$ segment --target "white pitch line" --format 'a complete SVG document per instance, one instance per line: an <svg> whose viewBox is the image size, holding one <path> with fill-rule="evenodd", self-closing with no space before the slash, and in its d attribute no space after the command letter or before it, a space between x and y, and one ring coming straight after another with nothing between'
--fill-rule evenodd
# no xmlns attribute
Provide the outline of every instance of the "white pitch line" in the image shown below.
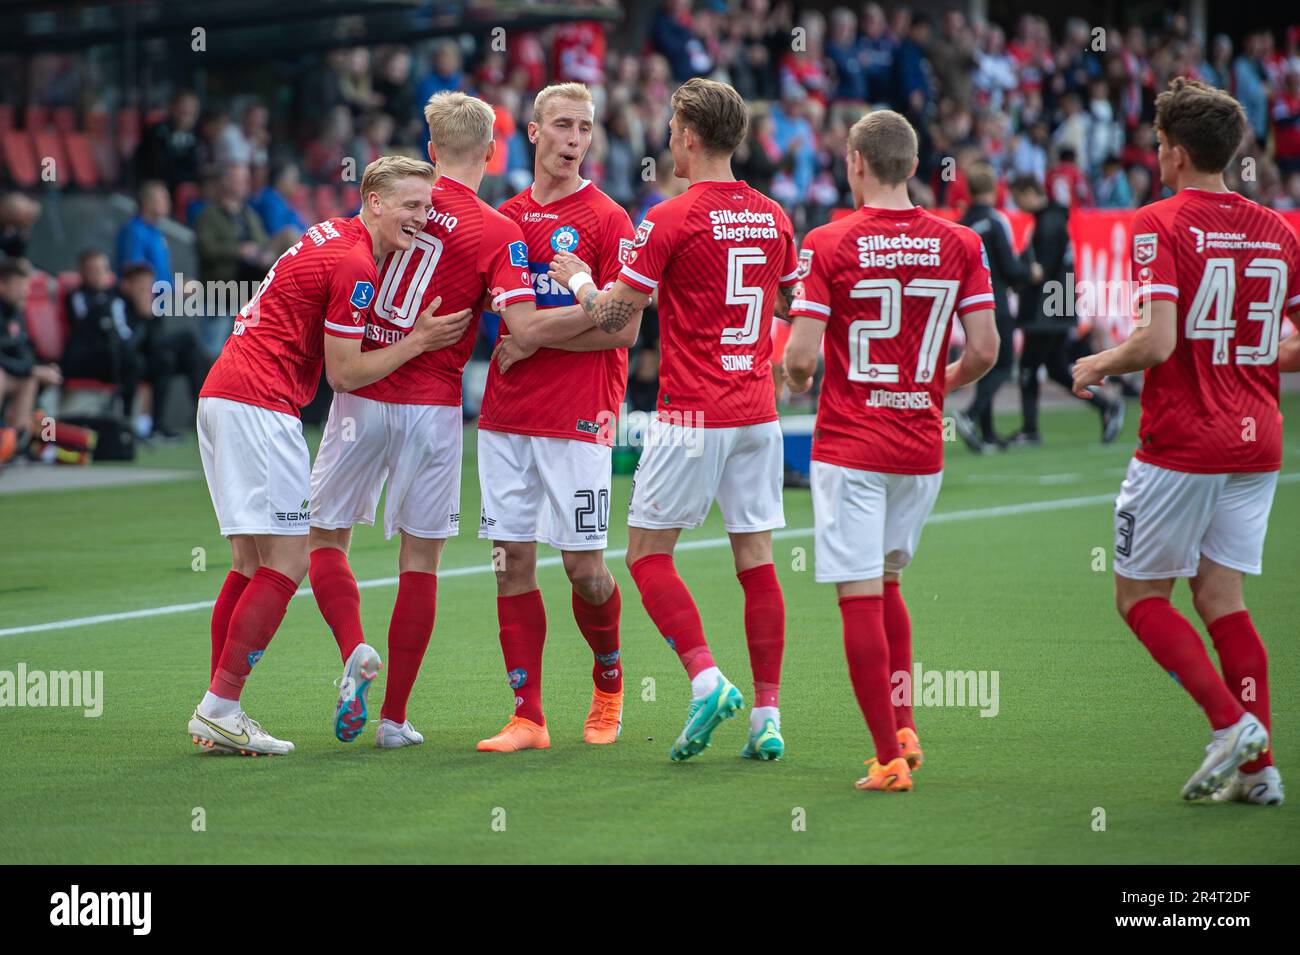
<svg viewBox="0 0 1300 955"><path fill-rule="evenodd" d="M936 513L927 519L927 524L935 524L1036 513L1112 503L1116 497L1114 493ZM107 623L183 613L213 608L216 600L210 600L68 619L40 624L0 629L0 637L79 628ZM676 550L689 551L718 548L730 545L728 537L679 541ZM490 563L443 569L438 572L439 579L493 572ZM813 528L787 528L772 532L774 540L811 536ZM395 576L369 579L357 582L360 589L393 586L399 583L399 578ZM537 567L550 567L562 564L561 556L548 556L537 559ZM1279 476L1279 483L1293 483L1300 479L1300 473L1290 473ZM626 556L626 548L606 551L606 559L618 559ZM310 587L301 587L294 597L302 597L311 594Z"/></svg>

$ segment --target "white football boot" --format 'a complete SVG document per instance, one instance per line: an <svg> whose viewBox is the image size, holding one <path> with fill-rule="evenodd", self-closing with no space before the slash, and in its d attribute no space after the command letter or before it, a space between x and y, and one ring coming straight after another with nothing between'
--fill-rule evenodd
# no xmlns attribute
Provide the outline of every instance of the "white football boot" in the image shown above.
<svg viewBox="0 0 1300 955"><path fill-rule="evenodd" d="M387 719L381 719L380 724L377 730L375 743L378 748L399 748L423 743L424 737L416 730L408 720L399 725L395 722Z"/></svg>
<svg viewBox="0 0 1300 955"><path fill-rule="evenodd" d="M338 683L340 690L335 710L334 731L337 739L345 743L354 741L365 729L368 715L367 702L367 691L383 665L379 654L369 644L361 643L353 650L345 664L342 677Z"/></svg>
<svg viewBox="0 0 1300 955"><path fill-rule="evenodd" d="M1275 766L1268 766L1255 773L1242 773L1239 769L1234 775L1228 785L1214 794L1212 798L1217 801L1234 801L1273 806L1281 805L1284 800L1284 791L1280 774Z"/></svg>
<svg viewBox="0 0 1300 955"><path fill-rule="evenodd" d="M1238 721L1230 726L1214 732L1211 743L1206 746L1206 757L1198 770L1189 779L1182 789L1182 798L1190 800L1211 796L1228 785L1239 766L1255 758L1268 749L1269 743L1268 732L1260 721L1250 713L1245 713Z"/></svg>
<svg viewBox="0 0 1300 955"><path fill-rule="evenodd" d="M188 731L194 743L212 750L219 749L248 756L265 755L283 755L293 752L295 748L292 742L274 738L263 729L259 723L249 718L242 709L230 716L219 718L209 718L201 715L196 708L188 724Z"/></svg>

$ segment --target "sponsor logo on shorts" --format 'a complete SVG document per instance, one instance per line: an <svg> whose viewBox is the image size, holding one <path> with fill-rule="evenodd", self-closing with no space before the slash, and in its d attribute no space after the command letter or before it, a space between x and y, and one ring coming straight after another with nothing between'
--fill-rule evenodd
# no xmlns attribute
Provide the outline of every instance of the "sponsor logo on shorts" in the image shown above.
<svg viewBox="0 0 1300 955"><path fill-rule="evenodd" d="M595 435L601 433L601 425L596 422L583 419L578 419L575 428L578 432Z"/></svg>
<svg viewBox="0 0 1300 955"><path fill-rule="evenodd" d="M449 515L449 524L451 529L458 529L460 520L460 512L455 512Z"/></svg>
<svg viewBox="0 0 1300 955"><path fill-rule="evenodd" d="M493 518L487 517L485 510L481 509L480 524L481 527L491 527L496 525L497 521Z"/></svg>
<svg viewBox="0 0 1300 955"><path fill-rule="evenodd" d="M295 523L309 521L311 516L310 503L308 499L304 499L297 510L278 511L274 512L275 520L282 522Z"/></svg>

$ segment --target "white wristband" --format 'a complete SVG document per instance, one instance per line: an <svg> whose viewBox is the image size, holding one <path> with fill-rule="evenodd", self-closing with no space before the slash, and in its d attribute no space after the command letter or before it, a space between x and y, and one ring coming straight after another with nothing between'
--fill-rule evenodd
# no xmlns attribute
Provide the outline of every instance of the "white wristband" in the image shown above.
<svg viewBox="0 0 1300 955"><path fill-rule="evenodd" d="M590 274L586 272L580 272L571 277L568 283L568 287L575 298L579 298L583 289L586 285L595 285L594 280Z"/></svg>

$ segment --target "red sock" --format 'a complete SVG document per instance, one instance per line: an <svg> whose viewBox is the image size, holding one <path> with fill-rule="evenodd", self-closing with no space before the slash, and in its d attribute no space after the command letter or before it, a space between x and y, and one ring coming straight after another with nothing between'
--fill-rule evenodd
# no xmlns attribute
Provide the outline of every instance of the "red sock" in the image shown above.
<svg viewBox="0 0 1300 955"><path fill-rule="evenodd" d="M1209 658L1201 638L1190 622L1163 597L1148 597L1134 604L1127 615L1127 622L1158 664L1173 676L1201 707L1215 730L1229 726L1241 717L1243 708L1221 678Z"/></svg>
<svg viewBox="0 0 1300 955"><path fill-rule="evenodd" d="M314 597L320 610L336 641L344 662L364 639L360 615L360 598L358 586L344 551L333 547L320 547L310 552L309 577Z"/></svg>
<svg viewBox="0 0 1300 955"><path fill-rule="evenodd" d="M1266 650L1253 624L1248 609L1220 617L1208 625L1208 629L1219 657L1225 682L1232 693L1239 699L1246 710L1256 716L1271 733ZM1253 773L1273 764L1271 741L1269 750L1239 769L1244 773Z"/></svg>
<svg viewBox="0 0 1300 955"><path fill-rule="evenodd" d="M287 576L264 565L258 569L241 596L231 616L227 638L220 661L210 683L209 691L223 699L238 700L249 673L261 657L285 615L289 602L297 592L297 584Z"/></svg>
<svg viewBox="0 0 1300 955"><path fill-rule="evenodd" d="M779 706L780 677L785 635L785 609L782 591L772 563L750 568L737 574L745 595L744 624L755 689L753 707Z"/></svg>
<svg viewBox="0 0 1300 955"><path fill-rule="evenodd" d="M613 591L604 603L599 605L588 604L575 590L572 595L572 604L575 621L594 654L593 681L597 689L610 694L620 693L624 685L620 658L619 625L621 606L621 596L616 583Z"/></svg>
<svg viewBox="0 0 1300 955"><path fill-rule="evenodd" d="M231 569L226 578L213 609L210 631L211 640L210 679L214 676L218 667L229 630L230 620L239 599L250 582L249 578Z"/></svg>
<svg viewBox="0 0 1300 955"><path fill-rule="evenodd" d="M645 609L669 645L678 655L690 678L715 664L705 639L701 620L694 600L675 570L672 555L658 553L639 558L631 568L631 572L640 593Z"/></svg>
<svg viewBox="0 0 1300 955"><path fill-rule="evenodd" d="M889 652L883 614L884 599L881 595L841 597L839 603L843 624L844 644L852 686L872 737L877 759L884 765L901 755L896 731L895 710L891 700Z"/></svg>
<svg viewBox="0 0 1300 955"><path fill-rule="evenodd" d="M515 714L541 725L546 725L541 705L542 673L542 656L546 633L546 616L540 590L535 589L524 594L498 597L497 603L501 645L509 682L515 696Z"/></svg>
<svg viewBox="0 0 1300 955"><path fill-rule="evenodd" d="M398 591L390 623L388 653L388 674L380 716L399 724L405 722L407 704L434 627L436 610L437 576L431 573L408 571L400 574Z"/></svg>
<svg viewBox="0 0 1300 955"><path fill-rule="evenodd" d="M903 673L911 684L913 662L912 657L910 616L898 581L885 581L884 586L883 614L889 652L889 666L891 674L891 685L896 674ZM899 728L907 727L915 731L916 727L913 712L911 693L905 697L907 703L901 703L895 707L895 722ZM917 687L912 687L912 692L916 692Z"/></svg>

